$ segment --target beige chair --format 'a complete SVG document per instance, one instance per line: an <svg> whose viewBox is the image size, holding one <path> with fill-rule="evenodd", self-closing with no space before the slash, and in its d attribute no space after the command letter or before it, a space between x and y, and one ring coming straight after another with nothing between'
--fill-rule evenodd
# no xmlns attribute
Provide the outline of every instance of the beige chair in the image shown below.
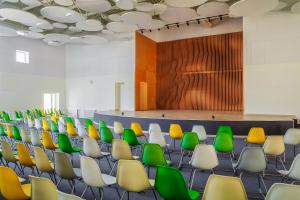
<svg viewBox="0 0 300 200"><path fill-rule="evenodd" d="M291 128L287 130L284 136L284 143L288 145L292 145L293 146L294 156L296 155L296 147L299 143L300 145L300 129L298 128Z"/></svg>
<svg viewBox="0 0 300 200"><path fill-rule="evenodd" d="M31 187L31 200L81 200L81 198L74 195L67 194L59 191L58 192L57 188L54 183L50 180L46 178L36 177L32 176L28 176L30 177Z"/></svg>
<svg viewBox="0 0 300 200"><path fill-rule="evenodd" d="M283 155L285 151L285 147L284 140L283 136L268 136L263 146L264 153L268 156L275 157L275 160L276 170L278 166L277 167L278 159L282 165L284 169L286 169L283 162L281 158L281 155Z"/></svg>
<svg viewBox="0 0 300 200"><path fill-rule="evenodd" d="M19 166L18 159L14 154L11 148L11 147L7 141L3 140L1 141L2 151L3 158L7 167L11 163L15 164L14 165L14 170L16 167L22 172L23 172L20 165Z"/></svg>
<svg viewBox="0 0 300 200"><path fill-rule="evenodd" d="M115 162L111 170L110 175L112 174L114 169L116 165L118 160L124 159L125 160L138 159L138 157L136 156L132 156L132 153L129 145L126 141L118 139L113 139L112 144L111 156L112 158Z"/></svg>
<svg viewBox="0 0 300 200"><path fill-rule="evenodd" d="M279 183L274 183L269 190L266 196L265 200L300 200L300 187L299 185L295 185Z"/></svg>
<svg viewBox="0 0 300 200"><path fill-rule="evenodd" d="M243 184L240 178L234 177L215 175L210 175L207 181L204 192L202 198L202 200L247 200L248 198Z"/></svg>
<svg viewBox="0 0 300 200"><path fill-rule="evenodd" d="M96 161L92 158L84 156L81 156L80 161L81 168L82 178L86 185L86 186L81 196L82 198L89 187L91 191L93 186L94 187L99 189L100 196L102 200L104 196L103 187L110 186L116 184L116 178L112 176L106 174L102 174L100 169ZM119 199L120 197L119 192L117 188L115 188L118 194Z"/></svg>
<svg viewBox="0 0 300 200"><path fill-rule="evenodd" d="M29 136L25 127L21 127L20 129L20 133L22 140L22 142L26 144L30 144L31 142L31 138Z"/></svg>
<svg viewBox="0 0 300 200"><path fill-rule="evenodd" d="M278 170L278 172L282 175L284 179L290 179L295 180L291 183L294 184L296 182L300 182L300 154L298 154L295 158L289 170Z"/></svg>
<svg viewBox="0 0 300 200"><path fill-rule="evenodd" d="M57 187L63 179L67 180L71 187L71 193L73 194L75 191L75 187L76 183L75 181L81 178L81 172L79 168L73 168L72 164L70 160L66 154L62 152L54 152L54 158L55 168L56 176L57 174L60 178L60 179L57 184Z"/></svg>
<svg viewBox="0 0 300 200"><path fill-rule="evenodd" d="M115 121L114 122L114 133L120 136L120 138L121 138L124 132L124 128L121 122Z"/></svg>
<svg viewBox="0 0 300 200"><path fill-rule="evenodd" d="M54 182L57 183L56 176L55 177L55 172L53 163L49 160L47 154L39 147L33 147L36 164L36 166L40 173L39 175L41 176L44 173L48 173L52 180L53 177Z"/></svg>
<svg viewBox="0 0 300 200"><path fill-rule="evenodd" d="M154 180L149 180L149 179L146 172L144 167L140 161L136 160L119 160L117 171L117 183L121 188L125 190L122 195L121 200L127 191L127 196L129 200L129 193L132 192L138 192L136 193L142 192L148 189L152 189L156 199L155 191L153 190L154 184Z"/></svg>

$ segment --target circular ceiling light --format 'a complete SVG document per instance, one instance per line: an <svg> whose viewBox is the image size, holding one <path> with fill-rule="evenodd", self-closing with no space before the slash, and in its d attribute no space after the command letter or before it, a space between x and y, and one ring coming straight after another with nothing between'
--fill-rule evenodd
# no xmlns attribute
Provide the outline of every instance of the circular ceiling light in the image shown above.
<svg viewBox="0 0 300 200"><path fill-rule="evenodd" d="M105 12L111 9L111 4L106 0L76 0L76 6L83 10L87 11L88 12L94 12L98 13Z"/></svg>
<svg viewBox="0 0 300 200"><path fill-rule="evenodd" d="M124 23L125 22L111 22L107 24L106 27L109 30L117 33L132 32L136 31L139 28L136 25Z"/></svg>
<svg viewBox="0 0 300 200"><path fill-rule="evenodd" d="M195 10L190 8L180 8L168 7L161 15L160 13L160 18L165 21L169 23L176 23L185 22L191 20L196 19L198 16Z"/></svg>
<svg viewBox="0 0 300 200"><path fill-rule="evenodd" d="M208 17L221 15L228 14L229 10L229 5L227 3L221 2L209 2L202 5L197 8L197 14L201 16L202 17Z"/></svg>
<svg viewBox="0 0 300 200"><path fill-rule="evenodd" d="M165 0L166 4L173 7L192 7L199 6L199 5L203 4L209 0Z"/></svg>
<svg viewBox="0 0 300 200"><path fill-rule="evenodd" d="M103 29L103 26L100 21L93 19L88 19L88 20L77 22L76 25L77 28L85 31L99 31Z"/></svg>
<svg viewBox="0 0 300 200"><path fill-rule="evenodd" d="M62 23L75 23L81 21L83 21L85 18L79 13L75 11L64 7L56 6L49 6L42 8L40 11L42 16L51 20L56 21Z"/></svg>

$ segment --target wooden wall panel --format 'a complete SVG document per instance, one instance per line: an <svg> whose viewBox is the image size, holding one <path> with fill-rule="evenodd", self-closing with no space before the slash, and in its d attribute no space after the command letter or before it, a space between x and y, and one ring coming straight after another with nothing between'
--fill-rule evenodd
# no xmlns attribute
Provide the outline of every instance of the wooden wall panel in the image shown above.
<svg viewBox="0 0 300 200"><path fill-rule="evenodd" d="M243 35L240 31L239 33L233 33L182 40L158 43L157 44L156 82L156 109L186 109L220 111L243 111Z"/></svg>

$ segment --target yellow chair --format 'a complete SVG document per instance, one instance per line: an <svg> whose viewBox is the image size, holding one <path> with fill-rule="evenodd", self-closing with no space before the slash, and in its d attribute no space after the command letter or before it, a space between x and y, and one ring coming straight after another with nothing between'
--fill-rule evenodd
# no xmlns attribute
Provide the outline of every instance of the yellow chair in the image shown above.
<svg viewBox="0 0 300 200"><path fill-rule="evenodd" d="M226 200L247 200L248 198L243 184L240 178L234 177L225 176L217 175L210 175L207 181L204 192L202 198L202 200L221 200L219 199Z"/></svg>
<svg viewBox="0 0 300 200"><path fill-rule="evenodd" d="M169 132L170 138L174 139L173 140L174 150L176 146L176 143L175 145L176 140L181 140L183 136L183 132L181 126L178 124L170 124Z"/></svg>
<svg viewBox="0 0 300 200"><path fill-rule="evenodd" d="M6 125L6 129L8 137L12 139L14 138L13 133L12 127L10 125Z"/></svg>
<svg viewBox="0 0 300 200"><path fill-rule="evenodd" d="M46 119L42 119L42 126L44 131L51 131L51 128L49 123Z"/></svg>
<svg viewBox="0 0 300 200"><path fill-rule="evenodd" d="M56 123L57 125L58 119L55 115L54 115L52 115L50 119Z"/></svg>
<svg viewBox="0 0 300 200"><path fill-rule="evenodd" d="M7 167L0 166L0 184L1 192L2 196L6 199L15 200L23 200L30 199L31 197L31 184L21 184L18 177L14 171L11 168Z"/></svg>
<svg viewBox="0 0 300 200"><path fill-rule="evenodd" d="M56 180L54 167L53 163L49 160L47 154L39 147L33 147L35 159L37 169L41 172L40 175L43 173L48 173L51 178L53 178L55 183L57 182Z"/></svg>
<svg viewBox="0 0 300 200"><path fill-rule="evenodd" d="M58 144L55 144L53 141L49 132L43 132L42 135L42 143L45 149L52 150L52 151L58 148Z"/></svg>
<svg viewBox="0 0 300 200"><path fill-rule="evenodd" d="M34 169L35 165L36 167L35 159L31 157L29 152L25 145L21 143L16 143L17 150L18 152L18 156L19 162L21 166L21 168L27 167L31 168L33 173L35 174ZM24 172L23 173L24 175Z"/></svg>
<svg viewBox="0 0 300 200"><path fill-rule="evenodd" d="M73 125L72 123L68 122L67 123L67 132L69 136L73 137L77 137L78 135L77 131Z"/></svg>
<svg viewBox="0 0 300 200"><path fill-rule="evenodd" d="M131 128L134 132L137 137L145 136L142 129L141 124L137 122L132 122L131 124Z"/></svg>
<svg viewBox="0 0 300 200"><path fill-rule="evenodd" d="M99 140L100 139L100 135L98 131L97 130L94 125L89 125L88 129L88 133L89 137L93 138L94 139Z"/></svg>
<svg viewBox="0 0 300 200"><path fill-rule="evenodd" d="M263 146L263 149L266 156L270 156L275 157L276 168L277 170L277 164L278 158L284 169L286 169L280 156L284 154L285 151L284 136L268 136Z"/></svg>
<svg viewBox="0 0 300 200"><path fill-rule="evenodd" d="M252 127L249 132L246 140L247 143L258 144L263 144L265 142L266 138L265 133L263 128L259 127Z"/></svg>

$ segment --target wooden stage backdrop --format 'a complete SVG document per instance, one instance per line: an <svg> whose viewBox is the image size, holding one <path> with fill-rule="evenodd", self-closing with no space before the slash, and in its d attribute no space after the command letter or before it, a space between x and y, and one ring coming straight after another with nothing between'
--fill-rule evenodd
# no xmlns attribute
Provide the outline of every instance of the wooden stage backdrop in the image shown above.
<svg viewBox="0 0 300 200"><path fill-rule="evenodd" d="M185 109L219 111L243 111L243 32L232 33L180 40L157 43L139 33L136 34L136 52L135 97L135 106L136 110L174 109Z"/></svg>

